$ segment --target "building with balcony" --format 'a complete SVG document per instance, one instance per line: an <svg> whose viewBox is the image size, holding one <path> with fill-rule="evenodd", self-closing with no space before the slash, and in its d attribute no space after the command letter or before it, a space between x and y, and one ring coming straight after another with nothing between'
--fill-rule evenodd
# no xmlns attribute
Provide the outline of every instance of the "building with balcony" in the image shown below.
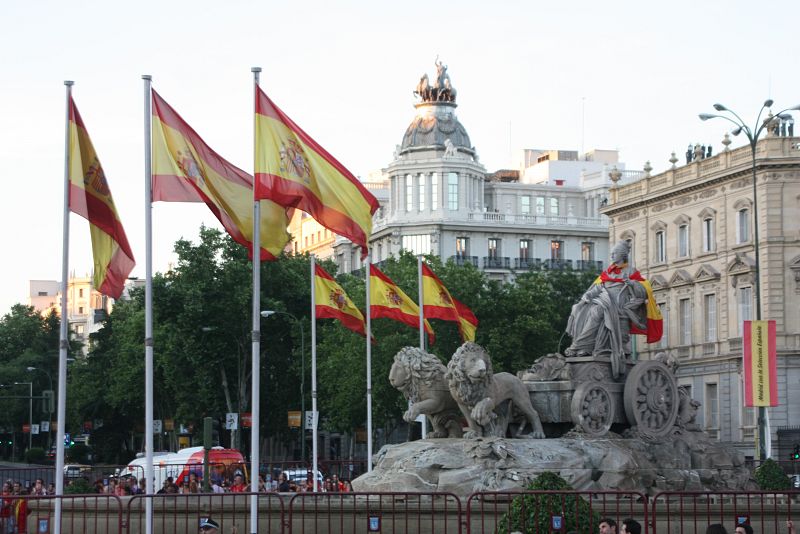
<svg viewBox="0 0 800 534"><path fill-rule="evenodd" d="M722 140L726 150L713 157L699 158L679 169L673 154L671 170L612 188L608 204L599 210L610 218L609 234L612 241L627 239L632 245L634 264L651 282L664 319L664 337L658 345L639 345L639 357L647 359L662 349L673 353L679 358L679 384L689 387L693 398L703 403L697 420L712 436L735 445L747 456L753 457L757 423L755 409L743 406L742 336L743 321L755 318L754 284L755 278L754 224L758 224L760 257L762 318L777 322L777 338L779 407L768 409L774 452L782 458L789 458L780 429L800 425L800 332L800 148L800 138L772 134L758 143L756 157L758 221L753 220L752 159L750 145L729 151L730 139Z"/></svg>

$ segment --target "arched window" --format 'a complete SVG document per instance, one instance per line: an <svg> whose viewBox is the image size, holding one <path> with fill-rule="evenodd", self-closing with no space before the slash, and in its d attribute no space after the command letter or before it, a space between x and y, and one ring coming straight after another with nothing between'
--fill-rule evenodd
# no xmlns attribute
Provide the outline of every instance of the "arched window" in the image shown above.
<svg viewBox="0 0 800 534"><path fill-rule="evenodd" d="M742 244L750 241L750 208L741 208L737 211L736 222L736 244Z"/></svg>

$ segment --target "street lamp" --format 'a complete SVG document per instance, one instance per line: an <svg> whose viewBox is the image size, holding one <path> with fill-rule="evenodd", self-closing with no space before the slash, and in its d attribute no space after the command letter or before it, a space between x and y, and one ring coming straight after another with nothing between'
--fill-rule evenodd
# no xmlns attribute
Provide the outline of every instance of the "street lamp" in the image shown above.
<svg viewBox="0 0 800 534"><path fill-rule="evenodd" d="M33 412L32 408L33 394L33 382L14 382L14 385L29 385L30 392L29 397L29 445L28 449L32 448L32 440Z"/></svg>
<svg viewBox="0 0 800 534"><path fill-rule="evenodd" d="M732 132L735 137L743 132L748 139L751 149L753 200L753 227L755 267L755 283L756 319L760 321L762 317L760 279L759 225L758 220L757 186L756 165L756 152L758 139L774 119L761 122L761 117L765 109L770 108L773 104L773 99L767 99L762 105L753 128L748 127L738 114L719 103L712 105L716 111L730 114L731 116L716 114L700 113L699 118L703 121L715 118L720 118L732 123L736 126ZM763 460L767 458L766 443L766 408L760 405L758 412L759 460ZM793 110L800 110L800 104L786 109L774 115L778 119L786 118L783 113Z"/></svg>
<svg viewBox="0 0 800 534"><path fill-rule="evenodd" d="M53 384L51 375L46 370L31 366L27 367L27 372L40 371L46 375L48 379L49 383L49 388L51 396L54 392L53 388ZM50 426L52 417L52 413L50 410L50 403L48 400L46 408L48 413L48 433L47 446L49 451L51 444L51 433Z"/></svg>
<svg viewBox="0 0 800 534"><path fill-rule="evenodd" d="M305 389L304 382L305 378L304 339L304 331L303 322L291 313L277 310L264 310L260 312L262 317L267 318L275 314L280 314L288 316L299 325L301 334L301 379L300 383L301 401L301 461L305 463L305 398L304 393Z"/></svg>

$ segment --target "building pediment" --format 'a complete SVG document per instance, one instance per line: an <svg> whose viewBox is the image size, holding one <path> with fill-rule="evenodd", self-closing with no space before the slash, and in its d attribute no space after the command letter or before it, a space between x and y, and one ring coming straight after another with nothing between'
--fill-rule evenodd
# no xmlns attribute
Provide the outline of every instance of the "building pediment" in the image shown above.
<svg viewBox="0 0 800 534"><path fill-rule="evenodd" d="M716 280L720 279L720 272L712 266L707 264L702 264L693 278L697 281L701 281Z"/></svg>
<svg viewBox="0 0 800 534"><path fill-rule="evenodd" d="M686 270L682 269L678 269L672 276L669 283L671 287L675 287L683 285L687 285L693 283L693 280L691 276Z"/></svg>
<svg viewBox="0 0 800 534"><path fill-rule="evenodd" d="M727 267L727 271L729 275L735 275L749 273L755 270L755 261L747 256L741 254L737 254Z"/></svg>
<svg viewBox="0 0 800 534"><path fill-rule="evenodd" d="M669 288L669 285L666 279L661 275L655 275L650 278L650 282L651 286L654 291L664 290Z"/></svg>

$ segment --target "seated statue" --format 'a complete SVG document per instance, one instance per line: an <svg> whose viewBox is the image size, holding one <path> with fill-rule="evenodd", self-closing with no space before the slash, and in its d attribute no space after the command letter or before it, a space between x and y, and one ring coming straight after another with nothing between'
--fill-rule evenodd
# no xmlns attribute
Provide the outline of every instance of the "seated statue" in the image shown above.
<svg viewBox="0 0 800 534"><path fill-rule="evenodd" d="M618 378L622 373L623 362L631 353L631 334L646 334L648 343L654 343L661 339L662 331L662 320L649 284L640 273L628 264L630 247L627 242L621 241L612 248L610 265L572 308L566 331L572 338L572 344L565 352L566 357L595 356L610 356L613 377Z"/></svg>

